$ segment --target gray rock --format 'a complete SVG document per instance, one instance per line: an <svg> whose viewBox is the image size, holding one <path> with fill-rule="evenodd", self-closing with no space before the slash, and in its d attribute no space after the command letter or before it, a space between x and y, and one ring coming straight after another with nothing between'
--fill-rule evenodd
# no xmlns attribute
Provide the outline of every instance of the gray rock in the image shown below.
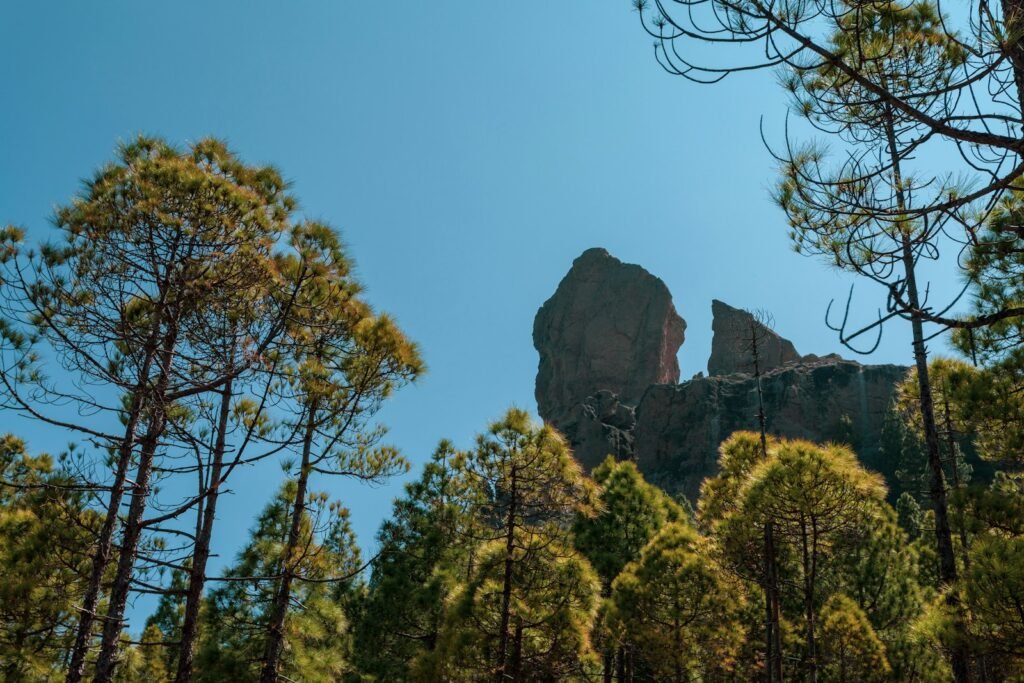
<svg viewBox="0 0 1024 683"><path fill-rule="evenodd" d="M633 430L635 426L635 415L633 407L622 403L616 395L608 391L600 391L573 407L557 427L573 447L573 455L588 471L599 465L609 454L619 460L628 460L633 458Z"/></svg>
<svg viewBox="0 0 1024 683"><path fill-rule="evenodd" d="M695 501L703 478L717 473L717 448L734 430L758 430L756 378L747 373L694 379L680 385L659 385L650 387L636 410L633 452L638 465L645 477L670 491L683 493ZM853 447L864 464L894 482L896 463L883 462L880 451L880 434L895 384L905 376L908 368L894 365L865 365L841 359L821 359L813 363L795 363L768 371L761 379L768 433L789 438L801 438L819 442L840 441Z"/></svg>
<svg viewBox="0 0 1024 683"><path fill-rule="evenodd" d="M793 344L757 320L750 312L732 307L718 300L712 300L713 319L712 328L713 334L711 354L708 363L708 373L712 376L754 372L754 362L753 351L756 342L758 369L762 373L802 359Z"/></svg>

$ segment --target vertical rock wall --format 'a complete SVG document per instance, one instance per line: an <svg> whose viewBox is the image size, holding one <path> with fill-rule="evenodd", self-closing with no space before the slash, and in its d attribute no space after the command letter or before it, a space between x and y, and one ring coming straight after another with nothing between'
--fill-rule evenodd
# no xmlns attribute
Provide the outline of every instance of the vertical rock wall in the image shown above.
<svg viewBox="0 0 1024 683"><path fill-rule="evenodd" d="M542 307L535 318L533 338L540 360L535 391L540 415L566 435L574 446L577 458L590 469L610 453L620 458L631 457L634 409L650 384L677 384L679 377L677 353L684 339L685 323L676 312L666 284L637 265L623 263L601 248L586 250L574 263L550 299Z"/></svg>

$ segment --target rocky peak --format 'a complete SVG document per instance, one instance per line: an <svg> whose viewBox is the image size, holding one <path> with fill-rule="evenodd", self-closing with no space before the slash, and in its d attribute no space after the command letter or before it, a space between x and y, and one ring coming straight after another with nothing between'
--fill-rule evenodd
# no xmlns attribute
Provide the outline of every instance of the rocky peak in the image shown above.
<svg viewBox="0 0 1024 683"><path fill-rule="evenodd" d="M728 305L718 300L712 300L713 319L712 328L713 334L711 354L708 363L708 371L711 376L728 375L740 373L754 373L753 349L756 342L759 371L763 373L802 359L791 342L782 337L765 325L749 312Z"/></svg>
<svg viewBox="0 0 1024 683"><path fill-rule="evenodd" d="M599 391L609 391L626 405L636 405L650 384L678 383L679 369L676 354L684 339L685 322L676 312L669 290L662 281L639 266L622 262L599 247L584 252L577 258L551 298L539 310L534 323L533 340L540 357L536 388L539 414L546 420L559 424L567 418L571 410Z"/></svg>
<svg viewBox="0 0 1024 683"><path fill-rule="evenodd" d="M680 385L676 353L683 341L685 324L677 314L665 283L638 266L623 263L601 248L584 251L538 313L534 325L534 344L541 355L536 387L539 414L567 437L579 462L589 471L609 455L634 461L647 480L696 500L702 480L718 471L718 444L736 429L759 429L758 412L763 405L768 433L793 438L850 443L866 465L884 474L898 496L897 463L890 462L880 448L882 427L896 383L904 377L908 368L890 365L864 365L835 356L799 356L793 344L757 321L751 314L714 300L713 338L708 377L698 376ZM757 339L760 379L752 376L751 338Z"/></svg>

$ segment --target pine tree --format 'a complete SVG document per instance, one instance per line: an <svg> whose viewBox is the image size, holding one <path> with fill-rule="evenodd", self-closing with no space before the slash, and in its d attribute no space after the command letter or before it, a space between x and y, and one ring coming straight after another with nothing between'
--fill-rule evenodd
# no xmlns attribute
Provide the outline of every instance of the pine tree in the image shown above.
<svg viewBox="0 0 1024 683"><path fill-rule="evenodd" d="M906 533L898 524L893 509L885 504L878 504L867 512L865 529L861 530L860 537L831 567L823 567L823 573L831 576L825 579L855 602L870 620L873 628L884 639L895 637L922 612L925 594L918 581L919 571L917 553Z"/></svg>
<svg viewBox="0 0 1024 683"><path fill-rule="evenodd" d="M1015 187L998 200L970 246L967 261L967 273L972 286L974 314L978 319L987 320L981 327L955 330L954 337L955 344L974 364L987 368L998 369L999 373L993 379L1019 384L1024 378L1024 258L1021 229L1024 212L1024 196L1019 187Z"/></svg>
<svg viewBox="0 0 1024 683"><path fill-rule="evenodd" d="M62 242L33 251L22 245L20 230L3 231L3 352L0 370L6 406L44 422L81 434L110 453L109 474L100 481L109 490L66 680L73 683L82 679L98 613L103 575L114 562L96 665L98 681L110 681L116 666L125 608L140 554L154 521L144 519L152 489L166 472L161 463L174 451L167 434L187 429L182 403L216 389L255 362L281 327L269 325L253 336L241 334L247 365L224 372L209 356L209 312L229 308L224 314L247 322L274 276L271 253L289 221L293 203L280 176L272 168L244 166L219 140L201 140L181 151L158 139L140 137L119 148L118 158L91 177L73 202L55 212ZM53 412L54 403L75 406L89 421L64 419L75 410ZM65 371L49 378L44 356Z"/></svg>
<svg viewBox="0 0 1024 683"><path fill-rule="evenodd" d="M764 633L762 658L767 681L780 681L784 678L783 668L785 637L781 601L779 551L774 540L774 520L765 520L759 537L746 537L743 551L734 545L726 563L731 572L747 583L759 584L763 600L764 615L759 623ZM710 532L716 531L722 520L742 507L741 495L756 467L774 458L778 442L767 435L763 418L760 432L735 432L719 446L719 473L703 481L698 508L698 517L703 527Z"/></svg>
<svg viewBox="0 0 1024 683"><path fill-rule="evenodd" d="M663 526L671 522L683 522L686 518L683 509L662 490L646 482L634 463L626 461L616 461L610 456L592 472L591 477L598 486L598 511L596 515L579 515L573 529L577 546L589 560L604 582L610 585L626 565L638 558L641 551Z"/></svg>
<svg viewBox="0 0 1024 683"><path fill-rule="evenodd" d="M737 565L754 564L762 546L760 542L764 521L773 520L782 575L789 571L803 625L804 649L803 668L810 681L816 680L818 668L817 635L817 617L824 591L827 562L848 551L863 540L864 532L872 522L872 513L884 502L885 489L879 477L862 469L851 452L840 446L818 446L804 441L781 441L773 450L771 458L758 464L740 488L738 505L719 522L716 531L725 552Z"/></svg>
<svg viewBox="0 0 1024 683"><path fill-rule="evenodd" d="M627 565L639 558L641 551L660 529L670 522L683 522L686 513L679 505L661 490L645 481L633 462L617 462L610 455L604 462L592 471L591 476L600 488L598 498L598 512L597 516L579 515L573 529L576 547L586 556L600 577L603 597L610 598L612 583ZM629 643L608 633L608 642L603 644L604 681L610 681L617 668L620 672L627 667L626 659L632 650Z"/></svg>
<svg viewBox="0 0 1024 683"><path fill-rule="evenodd" d="M355 631L355 658L360 672L377 680L409 680L411 662L431 656L437 647L447 602L454 588L472 577L474 557L471 529L476 522L466 513L467 481L461 469L465 456L455 450L450 442L443 441L425 467L420 479L406 486L404 497L395 501L391 519L384 522L378 535L379 554L372 564L373 572Z"/></svg>
<svg viewBox="0 0 1024 683"><path fill-rule="evenodd" d="M886 657L885 647L876 634L867 616L855 602L842 594L838 593L830 597L821 610L821 680L830 683L883 683L890 680L891 667Z"/></svg>
<svg viewBox="0 0 1024 683"><path fill-rule="evenodd" d="M679 683L695 680L725 679L734 671L738 652L742 644L743 630L738 618L743 604L742 587L714 562L704 540L687 524L675 522L664 527L643 550L639 559L629 564L614 581L608 621L619 625L636 649L638 658L656 680Z"/></svg>
<svg viewBox="0 0 1024 683"><path fill-rule="evenodd" d="M414 665L414 680L480 681L490 679L518 681L588 681L599 670L597 658L590 646L590 635L599 605L599 580L589 563L579 554L549 537L521 529L514 540L511 558L503 540L487 542L478 550L478 562L473 575L452 598L436 652L427 654ZM496 655L503 644L509 649L503 661Z"/></svg>
<svg viewBox="0 0 1024 683"><path fill-rule="evenodd" d="M33 456L27 452L25 443L11 434L0 437L0 601L0 677L7 681L53 680L63 670L74 639L74 627L88 569L89 551L100 523L96 514L87 507L86 487L47 455Z"/></svg>
<svg viewBox="0 0 1024 683"><path fill-rule="evenodd" d="M828 263L886 287L890 318L909 320L918 390L917 399L929 471L928 494L936 516L935 539L943 582L954 587L958 577L946 498L946 478L926 346L927 296L919 265L921 258L933 258L942 240L945 220L920 219L913 204L921 189L908 167L910 157L931 131L918 119L849 76L850 69L887 88L899 99L911 99L924 111L940 112L947 103L939 96L967 57L961 44L946 32L941 15L931 2L898 3L886 2L869 4L843 3L851 10L837 16L829 47L852 62L848 69L826 61L815 68L793 69L786 85L793 94L796 112L854 149L835 169L828 169L825 150L811 145L786 159L778 199L793 229L793 238L798 249L823 257ZM839 329L841 341L848 344L867 330L881 331L884 318L855 333L846 330L848 310ZM957 652L954 669L958 681L968 680L966 652Z"/></svg>
<svg viewBox="0 0 1024 683"><path fill-rule="evenodd" d="M1016 658L1018 674L1024 673L1024 614L1021 603L1024 592L1024 536L1009 537L998 533L991 533L979 538L971 552L971 564L967 574L967 603L972 614L971 629L987 652Z"/></svg>
<svg viewBox="0 0 1024 683"><path fill-rule="evenodd" d="M316 276L295 291L288 326L288 338L291 343L288 374L281 398L292 410L284 420L287 432L295 437L287 446L296 459L291 465L295 488L284 549L276 569L274 594L269 611L261 677L262 683L276 683L279 678L294 584L307 580L302 574L306 550L302 540L302 524L307 512L307 492L312 475L331 475L375 482L407 469L407 464L394 447L379 444L385 430L370 421L383 402L397 388L415 379L424 369L416 347L387 315L376 315L360 297L360 286L350 274L350 265L336 233L325 225L308 223L295 233L296 255L286 272L313 263Z"/></svg>
<svg viewBox="0 0 1024 683"><path fill-rule="evenodd" d="M345 609L360 567L359 553L349 524L347 510L329 500L325 494L307 493L299 535L304 552L293 570L302 579L296 582L292 596L293 607L286 625L280 675L309 682L338 680L349 668L349 630ZM250 539L221 581L222 585L211 591L205 602L196 659L195 681L257 681L264 664L264 655L279 577L286 555L297 486L289 481L263 511L250 535Z"/></svg>
<svg viewBox="0 0 1024 683"><path fill-rule="evenodd" d="M480 675L502 681L519 676L564 675L580 672L590 661L589 631L597 608L598 582L591 566L572 548L571 527L579 514L593 514L597 488L583 474L561 436L548 426L533 426L525 410L511 409L482 435L465 461L465 476L470 484L467 512L479 520L479 564L449 612L441 639L447 644L427 669L447 672L460 660Z"/></svg>

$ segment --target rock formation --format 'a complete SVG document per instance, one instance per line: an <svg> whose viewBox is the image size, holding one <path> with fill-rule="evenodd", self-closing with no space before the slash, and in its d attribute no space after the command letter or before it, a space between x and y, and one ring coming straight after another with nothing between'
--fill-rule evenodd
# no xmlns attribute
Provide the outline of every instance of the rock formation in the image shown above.
<svg viewBox="0 0 1024 683"><path fill-rule="evenodd" d="M749 312L734 308L718 300L712 300L713 328L712 350L708 363L708 375L728 375L738 373L752 373L754 369L753 352L756 344L759 371L762 373L802 359L791 342L780 336Z"/></svg>
<svg viewBox="0 0 1024 683"><path fill-rule="evenodd" d="M536 317L533 338L540 357L536 388L539 414L568 437L578 461L590 470L609 454L621 459L634 459L647 478L671 492L680 492L695 500L702 479L716 472L718 444L736 429L757 429L757 378L753 374L750 338L756 338L768 431L774 435L851 443L867 465L892 479L897 464L881 462L879 448L882 423L896 383L905 375L907 368L893 365L864 365L835 356L799 356L793 344L753 319L750 314L714 300L713 338L709 374L679 384L676 356L685 327L663 282L638 266L622 263L602 249L584 251Z"/></svg>
<svg viewBox="0 0 1024 683"><path fill-rule="evenodd" d="M588 249L577 258L551 298L542 307L534 320L533 343L541 355L536 385L536 396L540 412L548 421L561 425L593 394L601 390L609 391L626 406L635 406L650 384L677 383L679 378L677 352L684 339L685 323L675 310L669 291L663 282L638 266L621 262L603 249Z"/></svg>
<svg viewBox="0 0 1024 683"><path fill-rule="evenodd" d="M895 384L905 376L908 368L894 365L866 365L842 359L831 358L808 362L797 361L762 374L761 383L768 433L791 438L804 438L818 442L835 441L852 445L865 465L895 482L896 463L883 462L880 451L880 436ZM679 385L651 385L637 408L633 439L635 460L645 477L673 493L680 492L695 501L702 480L717 470L717 446L735 430L758 430L756 378L746 373L696 378Z"/></svg>

